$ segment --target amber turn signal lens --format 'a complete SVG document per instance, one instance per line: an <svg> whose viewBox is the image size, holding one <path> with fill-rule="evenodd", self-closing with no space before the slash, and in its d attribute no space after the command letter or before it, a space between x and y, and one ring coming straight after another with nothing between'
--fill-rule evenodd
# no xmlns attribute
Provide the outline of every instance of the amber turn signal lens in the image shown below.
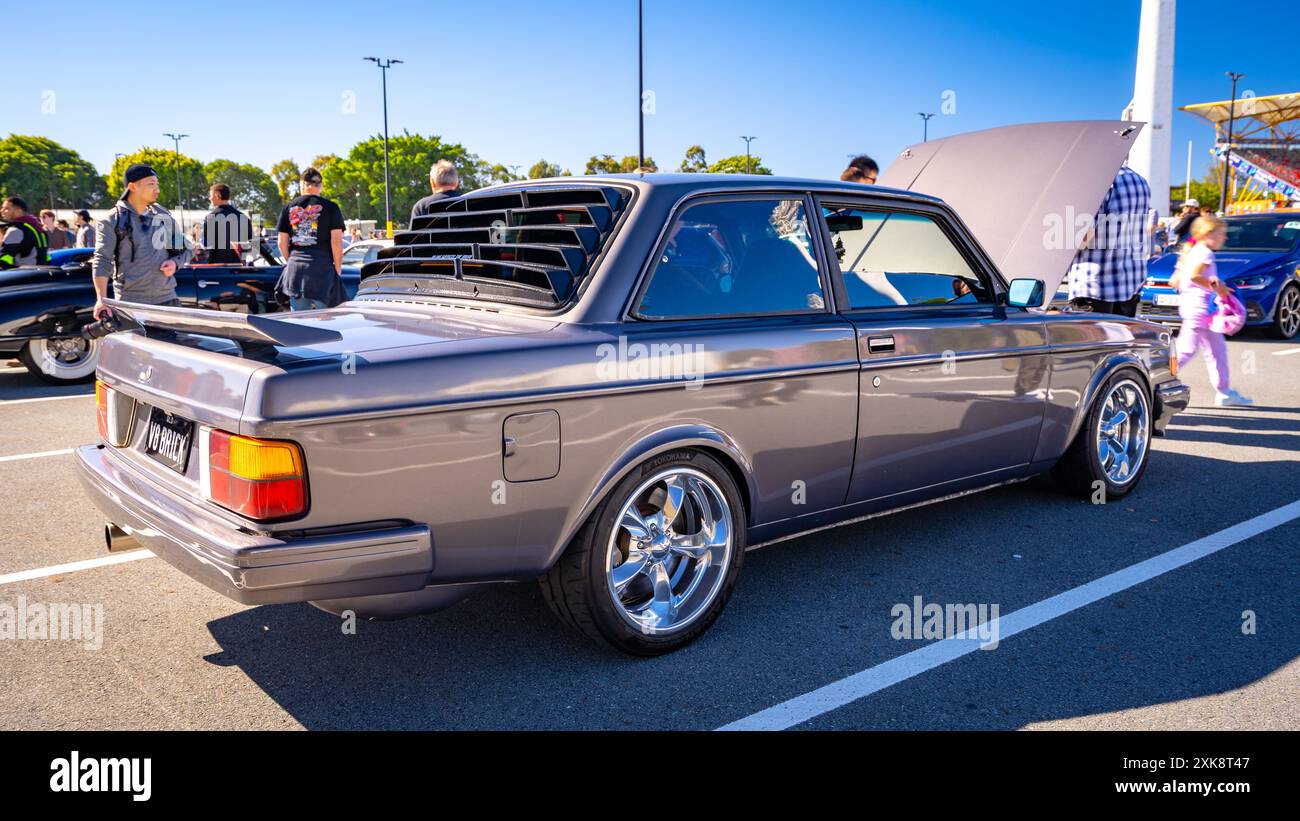
<svg viewBox="0 0 1300 821"><path fill-rule="evenodd" d="M136 407L134 398L113 389L101 381L96 380L95 386L97 430L101 438L113 446L120 448L129 444L134 421Z"/></svg>
<svg viewBox="0 0 1300 821"><path fill-rule="evenodd" d="M96 420L98 433L101 439L108 441L107 422L107 411L108 393L110 389L102 381L96 380L95 385L96 411Z"/></svg>

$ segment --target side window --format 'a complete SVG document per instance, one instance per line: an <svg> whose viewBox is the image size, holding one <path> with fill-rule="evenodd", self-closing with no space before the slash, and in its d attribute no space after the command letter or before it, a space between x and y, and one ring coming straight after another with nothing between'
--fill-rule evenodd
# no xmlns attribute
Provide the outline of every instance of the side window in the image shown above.
<svg viewBox="0 0 1300 821"><path fill-rule="evenodd" d="M821 311L825 303L802 199L773 199L707 202L687 207L675 221L637 310L639 317L667 318Z"/></svg>
<svg viewBox="0 0 1300 821"><path fill-rule="evenodd" d="M938 224L930 217L909 213L847 208L825 207L823 212L832 240L832 251L838 259L851 309L904 306L993 303L993 295Z"/></svg>
<svg viewBox="0 0 1300 821"><path fill-rule="evenodd" d="M361 265L366 261L367 251L366 246L349 248L345 251L340 264L351 266Z"/></svg>

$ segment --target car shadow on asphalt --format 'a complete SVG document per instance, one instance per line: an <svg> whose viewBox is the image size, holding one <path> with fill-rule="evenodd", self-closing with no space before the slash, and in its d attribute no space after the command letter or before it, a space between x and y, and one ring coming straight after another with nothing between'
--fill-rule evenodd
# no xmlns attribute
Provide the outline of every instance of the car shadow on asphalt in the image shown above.
<svg viewBox="0 0 1300 821"><path fill-rule="evenodd" d="M21 365L16 361L0 362L0 391L0 401L7 400L41 398L74 395L94 394L94 385L92 381L66 385L54 385L46 382L38 376L26 370L17 370Z"/></svg>
<svg viewBox="0 0 1300 821"><path fill-rule="evenodd" d="M340 618L306 605L257 606L207 624L220 649L207 662L237 667L293 718L309 729L711 729L923 646L891 636L892 608L920 596L932 603L997 603L1003 615L1285 504L1297 498L1294 461L1242 463L1165 451L1157 444L1144 484L1126 498L1098 506L1061 495L1040 479L815 534L747 554L739 586L722 618L697 642L667 657L638 660L604 649L565 628L550 614L535 583L491 585L442 613L392 622L358 622L354 636L345 634ZM1279 529L1123 592L858 702L826 717L832 726L920 728L1014 728L1040 721L1105 713L1223 693L1255 682L1292 661L1300 644L1300 615L1295 595L1300 572ZM1239 625L1244 609L1258 612L1259 635L1243 637ZM1253 495L1212 490L1251 487Z"/></svg>

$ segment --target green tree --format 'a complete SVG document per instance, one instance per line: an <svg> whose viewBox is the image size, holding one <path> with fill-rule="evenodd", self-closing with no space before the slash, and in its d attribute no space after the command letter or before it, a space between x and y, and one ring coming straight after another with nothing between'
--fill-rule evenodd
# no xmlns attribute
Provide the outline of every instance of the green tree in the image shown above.
<svg viewBox="0 0 1300 821"><path fill-rule="evenodd" d="M283 205L277 185L265 171L251 164L240 164L231 160L221 159L209 163L203 168L209 186L219 182L231 187L231 201L255 219L259 217L264 221L271 222L278 218L278 214Z"/></svg>
<svg viewBox="0 0 1300 821"><path fill-rule="evenodd" d="M1201 207L1207 207L1213 210L1218 210L1221 188L1221 179L1219 170L1213 163L1200 178L1192 181L1190 187L1190 196L1198 200ZM1172 203L1182 202L1185 196L1186 186L1171 186L1170 193L1170 199Z"/></svg>
<svg viewBox="0 0 1300 821"><path fill-rule="evenodd" d="M495 164L482 164L483 170L479 176L484 176L493 184L498 184L516 181L523 178L518 177L508 168L502 164L499 163Z"/></svg>
<svg viewBox="0 0 1300 821"><path fill-rule="evenodd" d="M561 176L559 165L547 162L545 159L542 159L529 168L528 175L528 179L538 179Z"/></svg>
<svg viewBox="0 0 1300 821"><path fill-rule="evenodd" d="M430 193L429 170L437 160L446 159L456 165L463 192L482 187L491 167L459 144L443 142L441 137L404 133L389 138L389 149L392 215L395 224L404 225L415 201ZM338 202L348 218L372 219L382 223L384 218L384 176L383 137L377 135L353 146L347 156L332 163L323 171L324 194Z"/></svg>
<svg viewBox="0 0 1300 821"><path fill-rule="evenodd" d="M625 156L620 160L616 160L612 154L604 154L590 156L583 174L604 174L633 173L640 165L639 158L634 155ZM652 168L658 167L652 157L646 156L645 165Z"/></svg>
<svg viewBox="0 0 1300 821"><path fill-rule="evenodd" d="M270 176L276 185L280 200L286 202L299 194L301 170L291 158L280 161L273 165L270 171Z"/></svg>
<svg viewBox="0 0 1300 821"><path fill-rule="evenodd" d="M625 156L619 163L618 171L622 173L633 173L641 166L640 159L636 156ZM657 169L657 165L652 157L646 155L644 165L649 168L653 169Z"/></svg>
<svg viewBox="0 0 1300 821"><path fill-rule="evenodd" d="M312 161L310 165L323 173L332 163L340 159L337 154L325 154L316 156Z"/></svg>
<svg viewBox="0 0 1300 821"><path fill-rule="evenodd" d="M0 196L15 195L22 196L34 210L47 207L62 208L96 207L106 198L106 182L94 167L73 151L48 138L22 135L11 135L0 142Z"/></svg>
<svg viewBox="0 0 1300 821"><path fill-rule="evenodd" d="M679 167L679 171L687 173L698 173L708 171L708 166L704 149L698 145L694 145L687 149L683 160Z"/></svg>
<svg viewBox="0 0 1300 821"><path fill-rule="evenodd" d="M620 169L618 161L610 154L606 154L598 156L594 155L587 161L584 174L608 174L619 173Z"/></svg>
<svg viewBox="0 0 1300 821"><path fill-rule="evenodd" d="M752 155L748 158L744 155L735 155L720 160L710 165L707 170L711 173L747 173L769 175L773 173L770 169L762 165L759 155Z"/></svg>
<svg viewBox="0 0 1300 821"><path fill-rule="evenodd" d="M187 209L205 208L208 204L207 195L209 184L202 164L197 160L169 149L142 148L133 153L116 157L107 181L108 192L114 200L125 190L124 173L131 164L141 163L150 165L158 176L161 191L158 203L169 210L177 207L177 166L179 162L181 187L184 198L183 207Z"/></svg>

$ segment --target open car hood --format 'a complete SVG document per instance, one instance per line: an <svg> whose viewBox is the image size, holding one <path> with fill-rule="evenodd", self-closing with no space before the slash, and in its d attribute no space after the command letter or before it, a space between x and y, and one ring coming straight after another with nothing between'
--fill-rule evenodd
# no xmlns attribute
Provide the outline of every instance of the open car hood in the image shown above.
<svg viewBox="0 0 1300 821"><path fill-rule="evenodd" d="M1123 121L1081 121L1025 124L967 133L910 146L882 173L878 184L938 196L957 212L1007 280L1028 277L1044 280L1048 295L1056 292L1075 255L1076 219L1093 216L1101 204L1143 124Z"/></svg>

